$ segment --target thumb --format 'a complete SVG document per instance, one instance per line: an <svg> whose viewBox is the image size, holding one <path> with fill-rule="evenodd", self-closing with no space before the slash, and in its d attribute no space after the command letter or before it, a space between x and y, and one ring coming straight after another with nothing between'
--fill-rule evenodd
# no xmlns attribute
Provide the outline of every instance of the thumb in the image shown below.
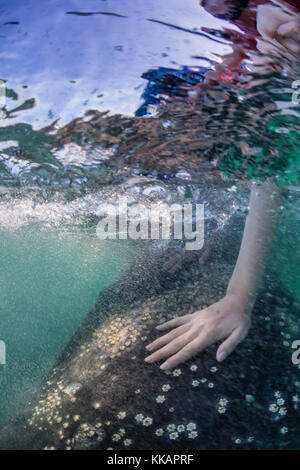
<svg viewBox="0 0 300 470"><path fill-rule="evenodd" d="M231 334L219 347L217 351L216 356L217 361L221 362L227 358L234 350L239 343L246 337L247 333L247 329L240 327L234 330Z"/></svg>

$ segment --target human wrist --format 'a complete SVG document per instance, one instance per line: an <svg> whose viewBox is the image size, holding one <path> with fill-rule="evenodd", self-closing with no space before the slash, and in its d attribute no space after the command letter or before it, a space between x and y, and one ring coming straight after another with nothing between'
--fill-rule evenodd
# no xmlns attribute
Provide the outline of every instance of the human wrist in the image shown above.
<svg viewBox="0 0 300 470"><path fill-rule="evenodd" d="M243 290L229 285L226 292L226 297L235 299L241 306L243 310L244 310L246 314L251 314L256 298L256 293L250 290Z"/></svg>

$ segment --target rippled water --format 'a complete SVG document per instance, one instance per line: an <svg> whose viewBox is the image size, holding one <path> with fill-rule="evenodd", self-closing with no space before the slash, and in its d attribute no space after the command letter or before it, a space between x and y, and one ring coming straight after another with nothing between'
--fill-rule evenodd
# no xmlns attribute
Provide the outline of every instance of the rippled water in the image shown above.
<svg viewBox="0 0 300 470"><path fill-rule="evenodd" d="M0 386L6 402L0 413L0 420L7 420L39 385L97 300L99 292L116 281L138 258L142 242L99 240L95 234L99 206L105 202L115 203L120 196L127 197L131 205L169 202L205 202L206 243L222 254L218 262L221 267L235 257L247 211L250 180L255 177L261 180L269 177L285 188L280 221L268 268L295 302L300 300L299 247L299 153L300 137L299 104L292 102L293 84L300 76L300 63L297 54L291 57L283 51L273 58L274 70L249 72L254 57L270 57L255 51L219 82L206 89L202 86L207 72L222 62L222 57L232 52L232 42L245 41L245 50L249 52L249 37L234 24L212 16L194 1L169 0L162 3L157 0L86 0L49 0L42 2L3 1L0 7L1 90L6 89L0 124L0 276L3 293L0 305L1 337L7 344L7 365L3 368ZM166 241L152 245L148 266L159 252L165 254L170 247ZM144 275L148 267L142 255L139 268ZM197 86L200 94L195 101L195 90ZM171 258L175 251L171 242ZM264 83L255 82L263 77Z"/></svg>

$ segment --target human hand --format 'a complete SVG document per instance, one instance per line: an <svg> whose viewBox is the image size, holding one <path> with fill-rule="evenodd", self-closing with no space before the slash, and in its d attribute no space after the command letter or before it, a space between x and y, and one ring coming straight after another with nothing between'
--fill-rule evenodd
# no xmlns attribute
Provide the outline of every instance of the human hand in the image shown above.
<svg viewBox="0 0 300 470"><path fill-rule="evenodd" d="M300 16L294 12L280 8L280 3L276 5L267 4L263 5L259 5L257 11L257 29L262 38L258 40L257 47L259 51L265 54L270 54L281 55L284 51L284 55L290 54L290 57L299 56L300 52Z"/></svg>
<svg viewBox="0 0 300 470"><path fill-rule="evenodd" d="M172 329L171 331L153 342L146 347L147 351L155 351L144 360L149 363L168 358L160 367L163 370L170 369L187 360L204 349L218 341L224 339L222 343L218 348L216 357L219 362L223 361L247 335L250 325L250 305L235 294L228 294L218 302L204 309L194 313L175 318L158 326L157 329L161 331Z"/></svg>

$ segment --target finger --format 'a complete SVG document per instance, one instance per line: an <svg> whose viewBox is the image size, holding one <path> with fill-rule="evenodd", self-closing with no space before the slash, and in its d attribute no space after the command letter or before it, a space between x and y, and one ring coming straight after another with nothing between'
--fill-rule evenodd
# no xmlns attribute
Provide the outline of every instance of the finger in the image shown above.
<svg viewBox="0 0 300 470"><path fill-rule="evenodd" d="M214 340L211 335L204 336L195 339L191 342L182 348L182 349L172 356L165 362L159 367L163 370L170 369L184 362L207 347L214 342Z"/></svg>
<svg viewBox="0 0 300 470"><path fill-rule="evenodd" d="M151 351L155 350L169 343L174 339L182 334L186 332L189 327L186 323L183 325L174 329L170 332L159 338L153 342L146 346L146 350Z"/></svg>
<svg viewBox="0 0 300 470"><path fill-rule="evenodd" d="M151 355L145 358L145 362L152 363L158 361L167 357L171 356L176 353L181 349L189 342L192 340L190 332L189 334L185 334L180 336L173 340L173 341L162 348L155 352Z"/></svg>
<svg viewBox="0 0 300 470"><path fill-rule="evenodd" d="M217 360L220 362L224 360L228 357L228 355L232 353L238 344L246 337L248 329L244 328L236 328L231 334L219 347L217 351L216 356Z"/></svg>
<svg viewBox="0 0 300 470"><path fill-rule="evenodd" d="M191 318L191 314L190 314L182 316L178 317L177 317L169 321L159 325L156 328L161 331L164 330L180 326L184 324L185 323L189 322Z"/></svg>

